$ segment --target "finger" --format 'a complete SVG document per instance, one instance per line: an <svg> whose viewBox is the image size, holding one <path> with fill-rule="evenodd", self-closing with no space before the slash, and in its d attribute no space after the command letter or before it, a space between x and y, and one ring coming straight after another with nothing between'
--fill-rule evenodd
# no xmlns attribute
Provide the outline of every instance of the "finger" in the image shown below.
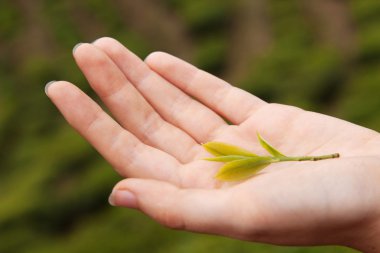
<svg viewBox="0 0 380 253"><path fill-rule="evenodd" d="M160 52L150 54L145 61L149 66L153 70L185 92L194 97L207 106L234 124L239 124L245 121L253 112L266 103L262 100L243 90L232 86L226 82L208 73L197 68L186 62L168 54Z"/></svg>
<svg viewBox="0 0 380 253"><path fill-rule="evenodd" d="M225 121L214 112L189 96L184 93L179 89L168 82L153 71L139 58L114 39L108 38L103 38L94 42L94 45L104 51L124 73L127 77L160 114L166 120L177 126L185 131L199 142L207 142L215 132L226 125ZM200 123L204 123L200 128Z"/></svg>
<svg viewBox="0 0 380 253"><path fill-rule="evenodd" d="M151 180L126 179L116 185L109 199L112 205L120 206L139 209L160 223L171 228L193 231L237 236L236 235L240 228L242 222L237 222L236 217L242 218L237 211L242 208L235 206L236 200L231 191L227 190L201 189L181 189L168 183Z"/></svg>
<svg viewBox="0 0 380 253"><path fill-rule="evenodd" d="M99 151L113 166L122 176L129 177L154 178L170 181L177 184L176 172L179 165L176 159L161 151L148 146L142 143L132 134L125 130L108 115L92 100L85 94L75 86L69 83L61 81L50 84L47 90L47 94L69 123L73 127Z"/></svg>
<svg viewBox="0 0 380 253"><path fill-rule="evenodd" d="M199 145L190 136L180 129L165 121L151 106L128 80L119 69L106 54L91 44L82 44L74 51L74 56L80 68L88 80L91 86L97 93L121 125L139 138L143 142L158 148L173 155L181 162L189 162L194 156L195 150Z"/></svg>

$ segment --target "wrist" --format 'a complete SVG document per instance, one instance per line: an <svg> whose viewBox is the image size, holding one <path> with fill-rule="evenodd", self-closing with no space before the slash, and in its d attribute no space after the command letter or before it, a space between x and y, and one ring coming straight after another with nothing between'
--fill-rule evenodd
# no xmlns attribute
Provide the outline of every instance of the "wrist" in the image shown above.
<svg viewBox="0 0 380 253"><path fill-rule="evenodd" d="M364 226L364 228L356 232L356 235L354 240L348 241L345 243L345 247L346 246L362 251L360 252L371 253L376 253L380 252L380 220L376 220L378 221L374 222L368 226Z"/></svg>

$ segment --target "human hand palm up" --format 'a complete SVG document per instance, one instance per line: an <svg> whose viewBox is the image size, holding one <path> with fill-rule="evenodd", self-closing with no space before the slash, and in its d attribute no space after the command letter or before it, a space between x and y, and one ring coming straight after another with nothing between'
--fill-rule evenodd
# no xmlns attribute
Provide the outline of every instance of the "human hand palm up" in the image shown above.
<svg viewBox="0 0 380 253"><path fill-rule="evenodd" d="M174 57L164 53L153 53L143 62L119 43L111 38L102 38L91 44L82 44L74 52L75 59L91 85L112 114L115 120L106 114L98 105L72 84L65 82L56 82L48 88L48 95L71 125L93 145L114 167L126 179L117 184L111 198L114 204L138 208L160 222L170 227L202 232L221 234L241 239L287 245L343 244L371 236L373 225L379 216L380 192L378 185L380 181L380 138L378 133L338 119L288 106L268 103ZM208 155L200 144L210 141L221 141L241 146L258 154L266 154L257 141L256 132L260 132L268 141L288 156L321 155L339 152L342 158L315 162L287 162L270 165L257 175L245 181L232 183L217 182L213 177L221 164L201 160ZM232 123L227 125L225 119Z"/></svg>

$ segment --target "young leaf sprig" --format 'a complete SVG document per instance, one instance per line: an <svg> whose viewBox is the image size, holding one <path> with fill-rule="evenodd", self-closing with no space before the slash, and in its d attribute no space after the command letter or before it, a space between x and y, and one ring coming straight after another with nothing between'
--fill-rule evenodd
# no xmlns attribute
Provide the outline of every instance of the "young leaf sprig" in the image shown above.
<svg viewBox="0 0 380 253"><path fill-rule="evenodd" d="M260 145L272 156L260 156L242 148L232 145L220 142L210 142L203 144L203 147L211 154L215 157L205 158L206 161L223 162L225 163L219 170L215 176L216 179L224 181L237 181L246 179L252 176L269 165L273 163L289 161L315 161L336 158L340 156L338 153L320 156L308 156L290 157L283 154L272 146L266 141L262 137L258 132L257 135Z"/></svg>

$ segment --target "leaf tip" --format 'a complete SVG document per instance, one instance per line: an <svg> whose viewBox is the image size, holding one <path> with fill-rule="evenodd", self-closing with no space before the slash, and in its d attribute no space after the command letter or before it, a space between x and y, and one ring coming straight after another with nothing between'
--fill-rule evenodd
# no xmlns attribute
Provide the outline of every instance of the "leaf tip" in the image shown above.
<svg viewBox="0 0 380 253"><path fill-rule="evenodd" d="M257 134L257 135L260 145L271 154L275 157L286 157L286 156L272 146L265 140L264 139L259 133L258 131Z"/></svg>

